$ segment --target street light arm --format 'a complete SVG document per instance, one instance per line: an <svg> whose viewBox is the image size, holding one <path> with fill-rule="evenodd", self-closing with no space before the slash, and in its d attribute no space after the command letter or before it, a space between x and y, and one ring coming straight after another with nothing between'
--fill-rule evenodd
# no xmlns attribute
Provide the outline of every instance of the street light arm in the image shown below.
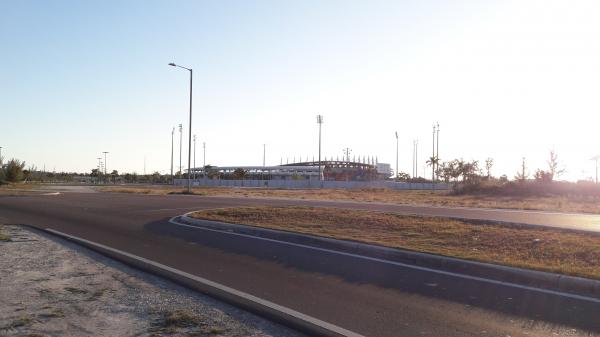
<svg viewBox="0 0 600 337"><path fill-rule="evenodd" d="M182 66L178 65L174 63L170 63L168 64L169 66L178 67L184 69L185 69L191 72L192 70L192 69Z"/></svg>

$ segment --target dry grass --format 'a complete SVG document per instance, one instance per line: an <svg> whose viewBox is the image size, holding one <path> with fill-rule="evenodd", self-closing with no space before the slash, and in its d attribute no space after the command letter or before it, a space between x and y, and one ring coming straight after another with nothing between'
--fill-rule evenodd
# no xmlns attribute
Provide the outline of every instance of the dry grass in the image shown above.
<svg viewBox="0 0 600 337"><path fill-rule="evenodd" d="M371 202L383 202L397 204L426 205L457 207L473 207L554 211L600 214L600 197L587 196L517 197L482 195L453 195L440 191L433 193L429 191L400 191L385 189L281 189L247 188L207 187L197 187L193 189L194 194L213 196L258 197L290 198L297 199L332 200ZM176 188L169 186L160 186L158 187L104 187L100 189L107 192L151 194L160 195L178 193L182 191L181 187Z"/></svg>
<svg viewBox="0 0 600 337"><path fill-rule="evenodd" d="M4 231L3 225L0 224L0 241L2 241L6 242L11 241L11 237Z"/></svg>
<svg viewBox="0 0 600 337"><path fill-rule="evenodd" d="M376 212L330 208L290 207L248 207L210 210L196 212L191 215L197 218L263 227L356 241L392 247L505 265L559 273L597 279L600 279L600 235L556 229L536 228L528 226L487 224L436 217L420 217Z"/></svg>

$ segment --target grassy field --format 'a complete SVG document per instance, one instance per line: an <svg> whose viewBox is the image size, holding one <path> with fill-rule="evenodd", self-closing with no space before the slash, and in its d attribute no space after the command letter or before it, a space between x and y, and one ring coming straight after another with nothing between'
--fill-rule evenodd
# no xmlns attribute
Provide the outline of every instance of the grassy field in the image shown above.
<svg viewBox="0 0 600 337"><path fill-rule="evenodd" d="M196 212L191 215L196 218L250 225L368 243L391 247L498 264L591 278L600 279L600 235L588 233L586 234L564 230L511 225L485 224L438 217L420 217L376 212L303 207L249 207L208 210Z"/></svg>
<svg viewBox="0 0 600 337"><path fill-rule="evenodd" d="M324 200L336 200L370 202L382 202L398 204L427 205L438 206L495 208L533 210L538 210L600 214L600 197L569 196L565 197L556 196L550 197L515 197L484 195L453 195L440 191L433 193L429 191L398 191L386 189L293 189L239 188L213 187L195 187L192 192L199 195L218 196L251 197L267 197ZM180 193L184 188L171 186L143 187L119 186L115 187L101 187L100 189L107 192L151 194L167 194Z"/></svg>

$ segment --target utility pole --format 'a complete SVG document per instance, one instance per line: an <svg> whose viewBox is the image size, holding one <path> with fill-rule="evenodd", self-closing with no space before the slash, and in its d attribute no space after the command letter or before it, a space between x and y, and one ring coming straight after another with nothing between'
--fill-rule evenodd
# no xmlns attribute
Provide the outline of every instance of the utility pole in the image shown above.
<svg viewBox="0 0 600 337"><path fill-rule="evenodd" d="M318 159L319 177L319 181L323 181L323 177L321 165L321 129L323 122L323 116L321 115L317 115L317 122L319 126L319 133L318 142L319 140Z"/></svg>
<svg viewBox="0 0 600 337"><path fill-rule="evenodd" d="M397 179L399 174L398 169L398 157L399 153L398 140L398 133L396 130L395 134L396 140L396 169L395 174Z"/></svg>
<svg viewBox="0 0 600 337"><path fill-rule="evenodd" d="M173 127L172 130L172 139L171 156L171 183L174 184L173 166L174 148L174 137L175 127Z"/></svg>
<svg viewBox="0 0 600 337"><path fill-rule="evenodd" d="M193 135L194 152L193 157L193 165L194 171L193 178L195 181L196 177L196 169L195 171L196 166L195 162L196 154L196 135ZM187 173L190 174L190 172Z"/></svg>
<svg viewBox="0 0 600 337"><path fill-rule="evenodd" d="M263 144L263 168L265 167L265 163L266 151L266 144Z"/></svg>
<svg viewBox="0 0 600 337"><path fill-rule="evenodd" d="M590 159L595 161L595 183L598 184L598 160L600 159L600 155L597 155Z"/></svg>
<svg viewBox="0 0 600 337"><path fill-rule="evenodd" d="M179 175L177 176L181 177L182 173L182 124L179 124L180 140L180 148L179 165Z"/></svg>

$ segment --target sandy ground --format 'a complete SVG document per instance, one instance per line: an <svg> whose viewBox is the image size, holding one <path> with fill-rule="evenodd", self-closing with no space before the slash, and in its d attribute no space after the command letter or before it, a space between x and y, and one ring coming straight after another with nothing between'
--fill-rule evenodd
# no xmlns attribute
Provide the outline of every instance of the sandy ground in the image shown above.
<svg viewBox="0 0 600 337"><path fill-rule="evenodd" d="M16 226L4 226L1 230L10 237L10 241L0 241L0 336L255 336L301 336L295 332L157 277L136 270L68 242Z"/></svg>

